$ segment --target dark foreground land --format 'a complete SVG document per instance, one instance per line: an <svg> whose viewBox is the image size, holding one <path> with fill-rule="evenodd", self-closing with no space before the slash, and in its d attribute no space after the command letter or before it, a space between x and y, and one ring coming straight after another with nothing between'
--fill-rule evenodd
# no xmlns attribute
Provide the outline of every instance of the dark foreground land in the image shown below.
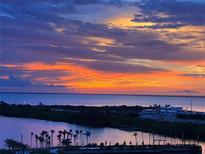
<svg viewBox="0 0 205 154"><path fill-rule="evenodd" d="M25 150L27 151L31 154L53 154L53 152L60 154L202 154L202 151L201 146L193 145L147 145L141 146L143 145L137 146L125 146L121 145L123 146L104 146L84 147L63 147L52 149L53 148L47 149L42 149L34 150L36 149ZM7 150L3 151L2 149L1 154L13 154L18 151L11 151Z"/></svg>
<svg viewBox="0 0 205 154"><path fill-rule="evenodd" d="M94 127L109 127L122 129L130 131L141 131L153 133L173 137L177 137L182 139L192 139L196 140L205 141L205 124L199 124L175 122L160 121L152 120L148 120L139 118L139 112L145 108L138 106L111 106L97 107L77 106L49 105L51 106L39 104L35 106L27 105L14 105L16 104L11 105L1 102L0 105L0 115L5 116L12 117L33 118L47 120L62 122L67 122L72 123Z"/></svg>
<svg viewBox="0 0 205 154"><path fill-rule="evenodd" d="M64 150L59 150L59 154L200 154L202 153L201 148L200 146L192 145L185 145L173 146L169 145L153 146L146 145L144 146L126 146L116 147L112 146L104 147L97 147L94 149L87 149L83 148L78 150L70 150L62 149Z"/></svg>

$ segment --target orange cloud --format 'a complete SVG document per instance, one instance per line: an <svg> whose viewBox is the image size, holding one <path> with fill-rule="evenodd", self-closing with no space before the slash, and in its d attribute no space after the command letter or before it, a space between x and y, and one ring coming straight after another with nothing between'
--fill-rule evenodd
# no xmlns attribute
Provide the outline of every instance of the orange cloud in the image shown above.
<svg viewBox="0 0 205 154"><path fill-rule="evenodd" d="M119 73L99 71L94 70L90 69L70 63L59 63L54 64L36 63L32 63L23 65L24 69L32 71L53 71L55 74L55 71L63 71L68 73L68 75L64 75L54 79L52 77L40 78L36 78L35 80L42 82L46 84L54 84L58 85L58 84L73 88L75 92L88 93L139 93L162 94L170 94L180 89L189 90L193 90L198 92L198 94L202 94L205 89L205 78L198 79L180 75L180 72L173 71L169 72L163 72L141 73Z"/></svg>

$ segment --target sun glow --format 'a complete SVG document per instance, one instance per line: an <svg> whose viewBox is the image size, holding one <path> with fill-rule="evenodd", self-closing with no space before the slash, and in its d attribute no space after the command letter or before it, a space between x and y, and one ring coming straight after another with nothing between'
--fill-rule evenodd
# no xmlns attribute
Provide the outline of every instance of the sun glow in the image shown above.
<svg viewBox="0 0 205 154"><path fill-rule="evenodd" d="M152 22L141 22L133 21L133 16L125 15L117 15L119 16L115 16L107 19L105 22L109 27L118 27L124 29L131 29L143 27L148 27L153 26L156 24Z"/></svg>

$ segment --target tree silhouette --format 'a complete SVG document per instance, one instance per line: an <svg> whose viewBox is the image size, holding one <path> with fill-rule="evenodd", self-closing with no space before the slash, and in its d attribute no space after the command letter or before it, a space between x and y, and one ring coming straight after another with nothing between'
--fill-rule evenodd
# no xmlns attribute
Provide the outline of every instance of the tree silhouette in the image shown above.
<svg viewBox="0 0 205 154"><path fill-rule="evenodd" d="M86 131L85 135L87 140L87 146L89 143L89 137L91 136L91 132L90 131Z"/></svg>
<svg viewBox="0 0 205 154"><path fill-rule="evenodd" d="M55 130L51 130L51 145L53 148L53 139Z"/></svg>
<svg viewBox="0 0 205 154"><path fill-rule="evenodd" d="M23 152L24 153L27 148L28 150L28 146L19 142L12 139L7 139L3 142L5 142L5 146L9 148L9 150L22 150Z"/></svg>
<svg viewBox="0 0 205 154"><path fill-rule="evenodd" d="M83 130L80 130L80 140L82 146L83 144L82 138L83 132Z"/></svg>
<svg viewBox="0 0 205 154"><path fill-rule="evenodd" d="M36 148L37 150L38 146L38 139L39 139L38 135L35 135Z"/></svg>
<svg viewBox="0 0 205 154"><path fill-rule="evenodd" d="M58 133L57 138L59 142L59 146L61 146L61 143L62 131L58 131Z"/></svg>
<svg viewBox="0 0 205 154"><path fill-rule="evenodd" d="M30 136L31 134L30 143L30 148L32 148L32 142L34 133L32 131L31 133Z"/></svg>
<svg viewBox="0 0 205 154"><path fill-rule="evenodd" d="M135 141L136 145L138 145L137 138L138 133L136 132L132 135L135 137Z"/></svg>

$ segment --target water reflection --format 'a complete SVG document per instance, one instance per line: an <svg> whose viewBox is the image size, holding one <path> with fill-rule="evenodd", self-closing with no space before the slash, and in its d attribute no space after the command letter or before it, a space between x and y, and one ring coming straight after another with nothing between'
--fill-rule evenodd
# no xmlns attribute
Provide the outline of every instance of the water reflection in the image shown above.
<svg viewBox="0 0 205 154"><path fill-rule="evenodd" d="M4 146L4 139L8 138L12 138L19 141L21 140L21 133L23 136L23 142L29 145L30 141L30 135L31 131L35 134L40 134L42 130L45 130L50 132L51 129L55 130L54 137L54 145L58 144L57 136L57 132L61 130L68 130L72 129L73 131L78 130L83 130L84 132L88 131L92 132L89 141L92 143L96 143L100 144L101 143L114 144L118 142L118 143L123 144L125 141L127 145L131 143L134 144L136 143L135 137L133 136L133 132L129 132L121 130L109 128L96 128L86 127L78 125L60 122L55 122L40 120L30 119L16 118L12 118L4 117L0 116L0 147L3 148ZM144 144L154 143L153 142L153 134L138 132L137 133L137 140L138 144L142 144L142 143L144 139ZM165 137L157 135L154 135L155 143L156 144L158 144L159 140L163 140L160 142L162 145L164 140L166 140L166 143L175 144L181 144L182 142L181 140L172 138ZM205 143L199 143L204 146L203 147L204 154L205 154ZM186 143L190 143L188 142L194 143L194 141L186 141ZM84 143L86 139L84 137Z"/></svg>

